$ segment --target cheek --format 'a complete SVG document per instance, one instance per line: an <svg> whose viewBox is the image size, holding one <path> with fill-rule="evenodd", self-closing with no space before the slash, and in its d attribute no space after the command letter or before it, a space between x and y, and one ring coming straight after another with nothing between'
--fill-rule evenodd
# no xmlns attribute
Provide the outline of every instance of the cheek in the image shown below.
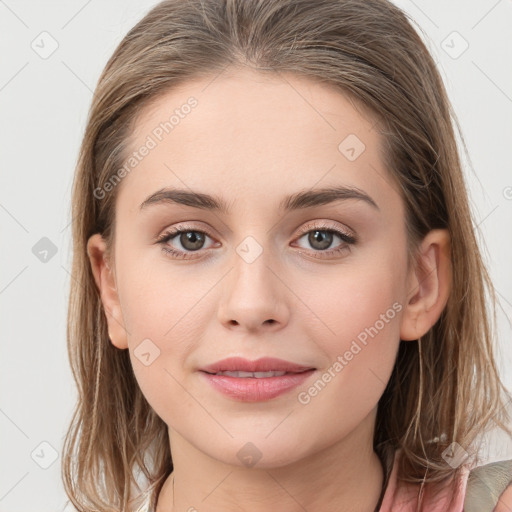
<svg viewBox="0 0 512 512"><path fill-rule="evenodd" d="M309 335L323 352L325 364L320 369L318 377L309 387L303 389L297 398L302 408L302 418L306 418L301 435L307 435L308 431L324 431L325 443L352 431L377 405L390 377L394 364L400 340L399 335L402 306L393 273L367 268L364 272L351 269L350 275L340 276L338 280L330 280L329 293L310 294L308 302L323 322L315 322L315 332L310 331ZM325 425L333 425L327 431Z"/></svg>
<svg viewBox="0 0 512 512"><path fill-rule="evenodd" d="M128 342L133 369L142 391L155 409L159 413L159 401L162 407L167 400L184 395L183 388L177 383L183 381L183 374L186 370L187 358L195 349L204 335L204 325L198 315L204 314L204 308L197 302L204 292L190 290L185 295L175 286L155 291L150 289L145 282L134 295L126 297L123 306L123 311L129 330Z"/></svg>
<svg viewBox="0 0 512 512"><path fill-rule="evenodd" d="M339 281L338 291L332 290L327 299L325 295L317 298L317 309L326 320L325 322L330 328L332 341L329 345L330 351L348 350L351 340L358 340L363 346L368 339L390 339L399 331L398 327L397 314L403 307L399 301L399 296L392 280L392 276L379 274L373 275L368 271L359 276L355 271L347 278ZM335 286L335 282L330 285Z"/></svg>
<svg viewBox="0 0 512 512"><path fill-rule="evenodd" d="M178 410L185 411L192 405L187 394L179 383L183 381L183 370L188 355L192 352L203 336L204 327L198 315L204 314L204 305L201 299L218 280L206 274L201 280L191 272L186 272L184 266L172 266L161 256L157 247L145 254L127 251L130 257L122 255L118 258L119 295L124 323L127 331L130 356L135 376L143 394L158 415L168 422L167 411ZM155 259L155 252L159 255Z"/></svg>
<svg viewBox="0 0 512 512"><path fill-rule="evenodd" d="M384 390L393 368L400 339L400 321L403 308L402 283L405 273L405 260L403 255L393 254L385 248L381 250L372 252L370 257L353 265L340 266L339 272L327 274L323 277L316 276L314 281L304 283L300 294L314 315L310 325L309 337L316 340L326 356L324 371L330 368L337 378L324 377L337 383L331 387L337 389L338 398L343 395L342 403L374 405Z"/></svg>
<svg viewBox="0 0 512 512"><path fill-rule="evenodd" d="M304 282L300 293L312 310L323 323L334 344L347 339L356 338L359 334L377 323L379 331L390 331L389 326L396 323L397 312L404 306L393 305L402 301L402 282L404 278L404 267L397 256L388 257L384 254L375 254L372 258L353 265L340 266L339 271L327 273L323 276L316 276L310 281ZM384 326L380 320L383 314Z"/></svg>
<svg viewBox="0 0 512 512"><path fill-rule="evenodd" d="M157 339L169 339L176 336L176 332L194 316L203 298L218 282L218 276L208 272L201 272L201 279L198 278L198 271L190 266L173 262L162 253L160 246L138 249L134 248L127 252L132 255L128 257L121 256L121 265L122 269L120 297L124 320L128 331L137 335Z"/></svg>

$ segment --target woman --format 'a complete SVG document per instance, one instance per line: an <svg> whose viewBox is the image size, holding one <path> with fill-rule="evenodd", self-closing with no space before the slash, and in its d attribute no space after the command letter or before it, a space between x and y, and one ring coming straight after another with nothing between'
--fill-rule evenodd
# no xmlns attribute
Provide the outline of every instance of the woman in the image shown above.
<svg viewBox="0 0 512 512"><path fill-rule="evenodd" d="M64 484L78 510L130 511L142 505L149 510L243 510L460 511L472 489L470 471L479 465L479 437L494 425L509 431L505 391L495 366L485 290L493 301L493 289L477 246L452 125L452 111L433 59L403 13L387 1L208 0L185 2L170 0L160 3L129 32L113 54L98 82L81 150L73 191L74 264L69 313L69 349L80 398L65 444ZM512 477L505 461L486 490L502 497L491 506L509 507L511 490L505 490Z"/></svg>

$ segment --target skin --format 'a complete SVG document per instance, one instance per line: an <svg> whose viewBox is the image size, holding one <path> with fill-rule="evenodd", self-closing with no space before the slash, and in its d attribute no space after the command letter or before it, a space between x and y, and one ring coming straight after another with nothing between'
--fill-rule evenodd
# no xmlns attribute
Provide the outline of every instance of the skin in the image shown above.
<svg viewBox="0 0 512 512"><path fill-rule="evenodd" d="M383 166L380 150L383 142L372 116L336 90L294 75L265 76L249 69L235 69L213 78L192 81L167 93L140 115L130 145L135 151L155 127L194 95L199 104L122 180L116 204L116 231L114 263L105 258L105 242L98 233L89 238L88 253L106 313L112 343L119 349L129 349L136 378L149 403L168 426L174 469L159 496L157 512L198 510L210 512L256 511L335 511L374 512L382 488L383 470L372 446L377 406L392 371L400 339L413 340L426 333L441 315L450 291L449 234L441 229L430 232L420 244L418 264L407 270L405 207L389 173ZM267 355L318 368L314 376L298 388L266 402L240 403L219 393L201 379L198 368L232 355L255 359ZM277 209L282 198L299 190L350 184L368 193L380 209L353 198L284 214ZM298 393L309 388L347 349L360 332L373 325L396 302L403 307L307 405L298 402ZM223 197L231 207L229 215L169 203L138 210L145 198L162 187L182 187ZM175 259L152 240L182 221L194 225L187 230L209 230L202 249L193 252L178 237L166 243L196 259ZM312 223L356 233L359 242L349 246L335 235L327 250L309 241L304 226ZM355 161L349 161L337 148L348 134L355 134L367 147ZM147 367L133 353L146 337L160 349L160 355ZM249 264L235 249L249 235L257 241L263 253ZM250 441L262 455L256 465L248 468L236 455ZM346 245L342 252L322 258L320 253Z"/></svg>

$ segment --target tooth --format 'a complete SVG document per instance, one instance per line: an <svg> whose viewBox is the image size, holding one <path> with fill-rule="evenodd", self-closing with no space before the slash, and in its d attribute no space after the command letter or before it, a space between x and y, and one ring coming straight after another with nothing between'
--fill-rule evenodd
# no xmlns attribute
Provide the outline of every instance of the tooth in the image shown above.
<svg viewBox="0 0 512 512"><path fill-rule="evenodd" d="M266 372L255 372L254 375L257 378L263 378L277 376L281 376L285 374L287 372L281 371L270 371Z"/></svg>
<svg viewBox="0 0 512 512"><path fill-rule="evenodd" d="M287 373L284 371L279 371L257 372L233 371L222 371L224 372L219 372L215 375L222 375L239 378L265 378L284 375Z"/></svg>
<svg viewBox="0 0 512 512"><path fill-rule="evenodd" d="M243 378L250 377L254 377L254 374L252 372L238 371L238 375L236 376Z"/></svg>

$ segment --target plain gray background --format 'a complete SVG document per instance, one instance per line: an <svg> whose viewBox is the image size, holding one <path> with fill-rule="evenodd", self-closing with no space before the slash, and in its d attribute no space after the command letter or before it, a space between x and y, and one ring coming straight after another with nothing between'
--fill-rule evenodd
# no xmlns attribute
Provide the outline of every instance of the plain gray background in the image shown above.
<svg viewBox="0 0 512 512"><path fill-rule="evenodd" d="M66 316L71 264L69 202L74 169L93 89L105 63L126 32L157 2L152 1L90 0L45 1L0 0L0 40L2 60L0 68L1 144L0 222L2 239L0 271L1 357L0 366L0 512L38 511L43 512L71 510L60 479L62 441L72 414L75 392L66 352ZM511 332L512 304L512 122L512 39L512 2L508 0L448 1L402 0L395 2L409 13L428 35L428 45L438 65L459 118L475 171L465 166L479 236L502 307L498 308L499 362L505 384L512 389L512 355ZM503 441L494 448L496 459L512 455L512 448ZM49 249L45 261L40 260L41 248ZM44 55L54 44L59 45L51 55Z"/></svg>

